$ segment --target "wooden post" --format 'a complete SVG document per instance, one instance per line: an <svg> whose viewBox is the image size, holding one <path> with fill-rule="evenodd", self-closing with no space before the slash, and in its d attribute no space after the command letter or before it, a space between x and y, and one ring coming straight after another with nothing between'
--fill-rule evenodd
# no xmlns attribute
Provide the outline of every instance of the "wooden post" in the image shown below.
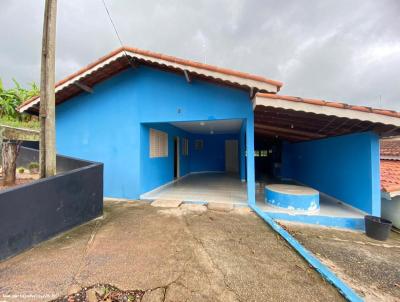
<svg viewBox="0 0 400 302"><path fill-rule="evenodd" d="M45 6L42 44L41 69L40 102L40 150L39 154L40 176L41 178L55 175L56 171L55 131L55 48L56 26L56 16L57 0L45 0Z"/></svg>
<svg viewBox="0 0 400 302"><path fill-rule="evenodd" d="M19 150L19 147L20 143L15 141L11 141L5 140L2 144L2 150L1 148L2 156L3 181L3 185L11 185L15 184L16 178L16 161Z"/></svg>

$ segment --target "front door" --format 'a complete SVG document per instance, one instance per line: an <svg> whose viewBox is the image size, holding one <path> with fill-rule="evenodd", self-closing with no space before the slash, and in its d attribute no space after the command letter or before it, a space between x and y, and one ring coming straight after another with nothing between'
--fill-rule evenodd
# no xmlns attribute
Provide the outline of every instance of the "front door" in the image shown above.
<svg viewBox="0 0 400 302"><path fill-rule="evenodd" d="M226 140L225 143L225 171L228 172L233 173L237 173L238 171L238 165L239 161L238 156L238 141L236 140Z"/></svg>

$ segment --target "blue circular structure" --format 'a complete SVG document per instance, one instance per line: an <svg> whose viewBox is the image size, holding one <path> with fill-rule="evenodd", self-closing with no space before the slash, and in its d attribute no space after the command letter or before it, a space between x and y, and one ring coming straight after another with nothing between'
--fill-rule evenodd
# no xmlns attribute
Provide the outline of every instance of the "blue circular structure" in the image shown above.
<svg viewBox="0 0 400 302"><path fill-rule="evenodd" d="M319 210L319 192L311 188L303 186L282 184L270 184L265 187L265 202L270 205L281 208L293 211L300 211L313 212Z"/></svg>

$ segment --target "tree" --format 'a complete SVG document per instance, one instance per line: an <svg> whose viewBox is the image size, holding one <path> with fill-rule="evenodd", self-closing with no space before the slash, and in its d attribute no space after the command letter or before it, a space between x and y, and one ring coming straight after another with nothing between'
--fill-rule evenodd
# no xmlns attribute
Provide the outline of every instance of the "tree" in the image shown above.
<svg viewBox="0 0 400 302"><path fill-rule="evenodd" d="M29 84L30 87L28 89L24 88L14 79L13 80L15 87L9 89L5 89L0 78L0 117L5 118L9 120L14 120L25 121L30 119L30 116L26 114L22 114L17 111L17 107L24 101L40 94L38 86L34 82Z"/></svg>
<svg viewBox="0 0 400 302"><path fill-rule="evenodd" d="M2 180L4 186L11 185L15 184L16 180L16 160L20 149L21 141L15 141L6 139L3 139L1 146L2 165L3 175L3 182Z"/></svg>
<svg viewBox="0 0 400 302"><path fill-rule="evenodd" d="M26 114L22 114L17 111L17 107L24 101L39 94L39 89L35 83L30 84L30 89L23 88L17 81L13 79L15 87L5 90L0 79L0 124L7 124L9 125L0 127L0 138L3 178L3 185L11 185L15 183L16 177L16 161L21 143L21 132L23 136L22 138L27 137L26 135L27 130L19 130L15 128L23 127L25 121L29 120L30 116ZM18 127L14 127L10 126L10 123L17 123Z"/></svg>

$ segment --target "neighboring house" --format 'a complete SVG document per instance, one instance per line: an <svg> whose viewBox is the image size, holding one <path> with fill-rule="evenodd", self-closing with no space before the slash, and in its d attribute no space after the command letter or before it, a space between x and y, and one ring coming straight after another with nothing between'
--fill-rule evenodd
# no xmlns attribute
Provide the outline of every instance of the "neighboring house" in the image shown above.
<svg viewBox="0 0 400 302"><path fill-rule="evenodd" d="M387 134L393 135L400 134L400 114L395 112L333 102L278 95L283 83L263 77L208 65L129 47L125 47L114 51L56 84L56 121L57 151L61 154L103 162L105 170L104 188L105 196L136 199L177 179L200 172L228 172L237 175L238 183L227 182L222 185L229 189L226 194L233 196L233 190L243 186L245 201L251 204L256 202L256 173L267 174L269 178L278 177L290 178L310 186L364 212L379 215L381 210L379 171L379 139ZM34 98L21 105L19 111L38 114L39 98ZM200 200L212 200L212 196L202 195L202 189L207 189L203 181L195 183L195 192ZM267 157L274 152L269 163L255 158Z"/></svg>
<svg viewBox="0 0 400 302"><path fill-rule="evenodd" d="M382 217L391 220L396 227L400 229L400 138L381 140L381 178L382 200Z"/></svg>

